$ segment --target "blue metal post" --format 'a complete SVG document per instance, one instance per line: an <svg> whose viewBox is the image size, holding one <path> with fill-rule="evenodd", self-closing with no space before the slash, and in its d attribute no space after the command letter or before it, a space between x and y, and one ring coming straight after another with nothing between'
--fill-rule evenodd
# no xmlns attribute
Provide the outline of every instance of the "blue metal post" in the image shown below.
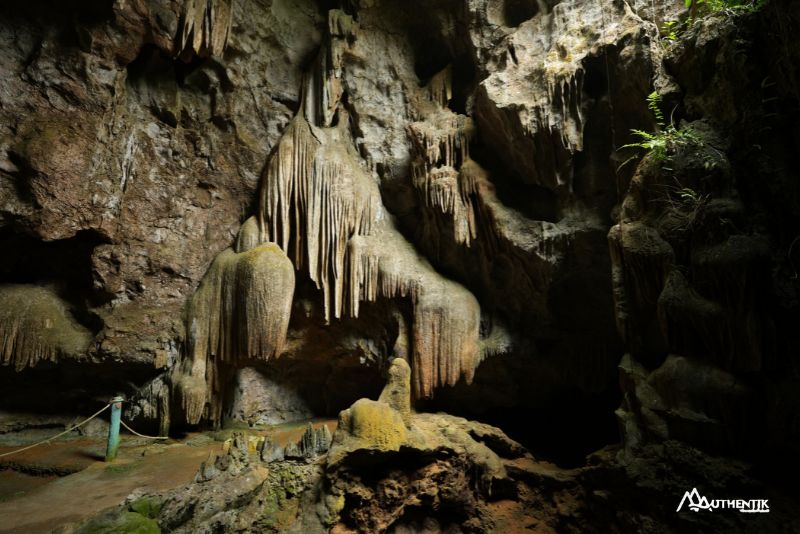
<svg viewBox="0 0 800 534"><path fill-rule="evenodd" d="M121 414L121 410L123 399L122 397L115 397L110 401L111 405L111 413L105 461L110 463L116 459L120 440L119 433Z"/></svg>

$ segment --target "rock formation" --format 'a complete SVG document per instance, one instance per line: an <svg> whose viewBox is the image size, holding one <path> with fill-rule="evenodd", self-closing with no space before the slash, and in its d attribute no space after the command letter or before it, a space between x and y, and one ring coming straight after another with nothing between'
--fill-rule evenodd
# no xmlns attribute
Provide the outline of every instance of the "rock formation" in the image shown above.
<svg viewBox="0 0 800 534"><path fill-rule="evenodd" d="M174 394L188 424L199 423L207 404L209 411L205 416L212 422L219 423L223 409L220 401L230 377L223 367L239 365L249 361L268 360L280 354L284 345L294 291L294 271L291 264L277 245L269 243L237 253L228 248L216 258L189 304L187 311L187 355L172 377L175 390Z"/></svg>
<svg viewBox="0 0 800 534"><path fill-rule="evenodd" d="M0 286L0 364L12 366L18 371L35 366L41 361L57 362L61 358L73 358L80 357L90 343L91 335L89 331L73 319L64 303L51 291L43 287L20 285Z"/></svg>
<svg viewBox="0 0 800 534"><path fill-rule="evenodd" d="M185 0L181 15L181 26L178 46L179 50L192 51L199 55L221 56L227 43L231 29L232 20L233 0Z"/></svg>
<svg viewBox="0 0 800 534"><path fill-rule="evenodd" d="M742 519L676 516L671 499L693 486L762 493L782 502L769 481L785 475L800 450L798 378L800 237L796 159L800 9L796 0L701 2L690 13L681 1L408 0L147 0L76 2L34 0L0 6L0 409L21 429L53 411L52 390L66 419L95 411L105 398L126 395L125 419L144 432L177 433L234 423L258 426L342 413L330 450L323 429L290 446L241 438L186 492L141 524L168 530L447 530L510 530L512 524L557 531L593 531L599 523L621 531L746 529ZM140 515L131 501L121 513ZM229 496L211 490L229 484Z"/></svg>
<svg viewBox="0 0 800 534"><path fill-rule="evenodd" d="M597 451L584 468L566 469L533 458L527 450L494 427L448 415L405 412L411 397L408 364L395 358L379 401L361 399L342 412L332 442L329 428L308 426L299 442L291 442L284 448L270 440L234 432L221 454L213 454L202 465L193 484L161 495L136 495L119 507L87 521L79 529L105 522L118 529L130 522L144 522L170 532L213 531L282 532L484 532L500 530L536 529L548 532L607 532L610 524L622 531L701 531L722 526L735 532L749 527L747 514L675 514L672 502L666 505L658 499L664 486L678 498L684 488L701 481L705 491L737 490L764 495L766 488L750 477L744 464L712 458L675 440L642 447L636 461L621 464L611 460L612 450ZM770 493L772 513L755 519L763 529L776 529L791 522L791 504L781 496Z"/></svg>

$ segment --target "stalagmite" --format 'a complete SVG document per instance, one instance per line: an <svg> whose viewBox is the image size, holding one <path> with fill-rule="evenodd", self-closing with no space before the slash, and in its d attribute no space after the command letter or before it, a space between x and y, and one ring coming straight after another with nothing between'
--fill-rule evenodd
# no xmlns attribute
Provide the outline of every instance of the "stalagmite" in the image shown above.
<svg viewBox="0 0 800 534"><path fill-rule="evenodd" d="M18 371L34 366L41 361L54 362L61 358L73 356L84 353L92 338L91 333L72 318L63 301L47 288L24 285L0 285L0 366L12 366Z"/></svg>
<svg viewBox="0 0 800 534"><path fill-rule="evenodd" d="M307 77L301 109L288 127L268 163L261 184L258 217L260 240L276 242L289 254L298 269L304 269L323 292L326 319L339 318L346 312L357 318L360 301L409 296L414 304L414 318L411 335L414 391L418 397L430 397L437 386L454 384L462 378L470 381L478 361L479 307L473 295L464 287L439 275L414 249L395 228L385 212L375 180L362 167L352 144L347 114L339 107L335 128L330 113L338 105L339 73L342 47L346 46L345 35L356 28L350 19L335 10L330 15L331 48L320 51L320 57ZM446 211L464 210L469 188L426 178L430 169L442 174L438 167L460 165L467 157L472 125L468 118L447 111L442 116L449 126L444 135L421 124L411 132L423 157L419 167L420 182L438 182L428 188L430 200ZM440 102L450 97L450 72L447 68L432 82L441 86L430 94ZM474 219L464 214L465 225L460 232L465 242L474 236Z"/></svg>
<svg viewBox="0 0 800 534"><path fill-rule="evenodd" d="M213 263L189 305L187 355L173 376L175 398L190 424L205 418L219 423L227 370L246 359L270 359L281 352L286 333L294 287L293 268L286 255L322 290L326 321L346 313L357 318L361 301L408 296L413 302L414 317L411 333L412 388L417 397L430 397L438 386L456 384L461 378L471 382L480 355L478 346L480 310L477 300L466 288L439 275L398 232L384 209L375 179L363 168L352 144L348 115L339 105L343 90L339 79L341 58L349 34L357 27L350 17L335 9L329 13L330 41L305 77L301 107L272 152L261 180L258 213L243 223L233 249L224 250ZM446 175L451 167L465 162L473 124L448 110L443 116L449 126L444 133L426 129L422 123L413 132L421 155L419 179L432 204L469 222L459 231L465 242L474 237L475 227L470 204L471 181L462 186ZM435 82L443 86L430 95L441 102L450 98L449 71Z"/></svg>
<svg viewBox="0 0 800 534"><path fill-rule="evenodd" d="M240 228L237 237L235 249L237 253L245 252L254 248L261 244L260 233L258 225L258 221L256 217L252 216L245 221Z"/></svg>

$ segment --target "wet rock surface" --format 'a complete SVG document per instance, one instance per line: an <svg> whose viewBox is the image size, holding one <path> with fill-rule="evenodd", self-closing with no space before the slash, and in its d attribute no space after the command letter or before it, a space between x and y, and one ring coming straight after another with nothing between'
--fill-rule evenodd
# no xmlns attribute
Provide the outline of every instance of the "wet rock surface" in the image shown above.
<svg viewBox="0 0 800 534"><path fill-rule="evenodd" d="M781 489L761 481L751 467L742 462L712 456L674 439L643 446L634 456L619 447L607 448L590 456L585 467L567 470L534 458L528 451L495 427L444 414L409 413L405 424L399 412L384 399L380 401L361 400L342 413L331 443L328 427L308 427L300 440L288 443L285 457L273 454L284 449L272 442L235 432L222 453L212 454L201 467L193 484L159 495L134 495L123 505L87 522L77 530L108 520L120 528L138 512L163 531L322 532L488 532L496 530L558 532L667 532L748 531L792 532L799 526L792 512L796 503ZM767 498L771 514L713 513L675 512L684 494L697 487L709 498ZM402 389L402 373L391 373L384 394ZM396 359L392 367L406 367Z"/></svg>

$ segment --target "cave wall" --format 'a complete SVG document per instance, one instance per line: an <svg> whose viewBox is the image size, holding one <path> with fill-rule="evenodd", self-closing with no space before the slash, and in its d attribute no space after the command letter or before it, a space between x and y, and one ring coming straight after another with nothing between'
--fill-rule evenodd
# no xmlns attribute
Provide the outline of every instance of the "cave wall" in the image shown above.
<svg viewBox="0 0 800 534"><path fill-rule="evenodd" d="M787 455L797 446L797 422L791 418L797 349L797 169L790 155L797 144L796 46L787 36L797 19L780 17L776 4L732 23L709 17L668 47L656 27L683 14L682 2L450 0L444 2L268 0L206 2L214 17L179 0L63 2L40 0L0 10L2 92L0 104L0 297L8 303L33 294L46 312L4 311L1 380L9 387L22 376L26 386L6 390L3 409L14 409L64 371L65 409L81 410L118 391L132 398L127 415L145 428L220 423L227 417L251 423L336 413L362 396L374 397L393 356L410 360L417 407L477 417L495 423L545 456L578 463L586 453L618 439L618 424L630 452L642 443L675 438L718 451L745 453L760 448L739 438L764 434ZM670 170L646 157L627 164L632 129L654 131L657 122L645 99L655 89L663 96L662 109L676 125L691 123L700 140L697 152L675 154ZM54 316L67 335L40 336L45 346L20 343L9 325L41 330L25 314ZM691 188L703 201L703 217L689 213L665 188ZM283 258L252 268L250 251L263 247ZM284 284L261 283L280 271Z"/></svg>

